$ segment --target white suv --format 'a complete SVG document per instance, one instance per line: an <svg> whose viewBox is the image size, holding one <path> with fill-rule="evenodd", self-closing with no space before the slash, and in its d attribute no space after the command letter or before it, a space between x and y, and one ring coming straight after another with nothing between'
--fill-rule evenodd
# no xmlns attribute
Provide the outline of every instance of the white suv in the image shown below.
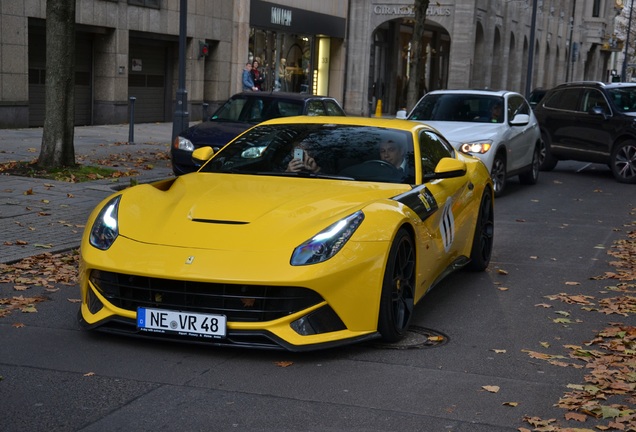
<svg viewBox="0 0 636 432"><path fill-rule="evenodd" d="M428 124L441 132L457 150L479 157L487 167L494 183L495 196L500 196L505 188L508 178L518 175L521 183L531 185L536 183L538 179L541 154L541 136L538 123L529 104L523 96L518 93L507 91L473 90L436 90L428 93L420 99L409 115L408 119Z"/></svg>

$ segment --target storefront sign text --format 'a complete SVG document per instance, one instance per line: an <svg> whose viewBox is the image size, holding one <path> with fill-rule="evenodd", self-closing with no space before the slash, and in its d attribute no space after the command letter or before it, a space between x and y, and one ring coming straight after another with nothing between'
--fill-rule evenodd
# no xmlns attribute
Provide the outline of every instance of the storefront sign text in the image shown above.
<svg viewBox="0 0 636 432"><path fill-rule="evenodd" d="M414 16L414 5L375 5L373 10L376 15L399 15ZM429 6L426 11L426 15L429 17L434 16L451 16L451 7L447 6Z"/></svg>
<svg viewBox="0 0 636 432"><path fill-rule="evenodd" d="M277 7L271 7L271 23L274 24L287 26L291 26L292 22L292 11L290 10Z"/></svg>

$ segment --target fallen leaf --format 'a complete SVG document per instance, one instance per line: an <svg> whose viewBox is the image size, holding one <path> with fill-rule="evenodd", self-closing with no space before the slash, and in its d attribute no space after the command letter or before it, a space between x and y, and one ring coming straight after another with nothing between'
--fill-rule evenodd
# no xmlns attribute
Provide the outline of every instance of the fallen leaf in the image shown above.
<svg viewBox="0 0 636 432"><path fill-rule="evenodd" d="M290 361L279 361L274 363L280 367L287 367L292 365L294 363Z"/></svg>
<svg viewBox="0 0 636 432"><path fill-rule="evenodd" d="M21 328L25 327L25 324L21 323L16 323L12 324L12 327L17 328Z"/></svg>
<svg viewBox="0 0 636 432"><path fill-rule="evenodd" d="M498 269L497 272L498 274L503 275L508 275L508 272L507 271L502 269Z"/></svg>
<svg viewBox="0 0 636 432"><path fill-rule="evenodd" d="M91 377L95 375L95 373L93 372L87 372L89 373L85 373L83 376L87 377Z"/></svg>
<svg viewBox="0 0 636 432"><path fill-rule="evenodd" d="M496 352L494 353L501 354L506 353L506 350L504 349L493 349L490 351Z"/></svg>
<svg viewBox="0 0 636 432"><path fill-rule="evenodd" d="M585 422L587 419L587 415L573 412L569 412L565 414L565 419L568 420L574 420L580 422Z"/></svg>
<svg viewBox="0 0 636 432"><path fill-rule="evenodd" d="M506 406L515 407L519 405L519 403L517 402L504 402L502 405Z"/></svg>
<svg viewBox="0 0 636 432"><path fill-rule="evenodd" d="M486 386L482 386L483 389L487 391L492 393L496 393L499 392L500 388L499 386L492 386L488 385Z"/></svg>
<svg viewBox="0 0 636 432"><path fill-rule="evenodd" d="M81 299L75 299L67 298L67 302L68 301L72 303L81 303Z"/></svg>

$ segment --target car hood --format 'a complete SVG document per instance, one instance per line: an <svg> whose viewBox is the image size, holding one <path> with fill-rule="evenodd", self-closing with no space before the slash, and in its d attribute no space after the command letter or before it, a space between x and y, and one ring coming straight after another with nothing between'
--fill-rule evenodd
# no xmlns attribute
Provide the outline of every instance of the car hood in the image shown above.
<svg viewBox="0 0 636 432"><path fill-rule="evenodd" d="M253 126L253 123L239 122L207 121L191 127L179 134L191 141L195 147L209 146L216 147L220 147L224 145L244 131Z"/></svg>
<svg viewBox="0 0 636 432"><path fill-rule="evenodd" d="M421 121L424 123L436 129L444 135L449 142L457 149L463 143L471 141L491 139L495 140L498 135L502 134L505 130L505 123L484 123L437 121Z"/></svg>
<svg viewBox="0 0 636 432"><path fill-rule="evenodd" d="M296 247L336 221L378 201L390 204L385 200L411 189L408 185L354 182L349 181L227 174L194 173L178 177L166 191L150 185L142 185L124 190L118 213L120 235L145 243L178 247L224 250L267 250ZM391 233L374 232L371 241L390 237Z"/></svg>

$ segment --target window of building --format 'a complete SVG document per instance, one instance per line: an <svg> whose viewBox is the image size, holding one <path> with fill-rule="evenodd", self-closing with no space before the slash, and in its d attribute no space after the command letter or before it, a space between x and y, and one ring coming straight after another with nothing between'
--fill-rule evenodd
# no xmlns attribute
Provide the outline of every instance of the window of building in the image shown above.
<svg viewBox="0 0 636 432"><path fill-rule="evenodd" d="M601 1L602 0L594 0L593 3L592 16L595 17L600 17Z"/></svg>
<svg viewBox="0 0 636 432"><path fill-rule="evenodd" d="M153 8L160 9L161 5L161 0L128 0L128 4L137 6Z"/></svg>

